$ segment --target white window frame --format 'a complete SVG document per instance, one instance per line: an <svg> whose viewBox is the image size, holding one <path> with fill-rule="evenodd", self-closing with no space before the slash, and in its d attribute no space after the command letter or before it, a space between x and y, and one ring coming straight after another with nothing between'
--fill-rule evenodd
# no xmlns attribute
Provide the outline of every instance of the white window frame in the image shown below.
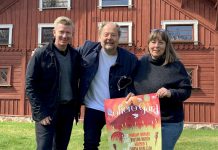
<svg viewBox="0 0 218 150"><path fill-rule="evenodd" d="M42 46L42 40L41 42L42 38L42 28L49 27L54 27L54 24L52 23L39 23L38 26L38 45L39 47Z"/></svg>
<svg viewBox="0 0 218 150"><path fill-rule="evenodd" d="M11 86L11 76L12 70L12 66L6 66L2 65L2 67L0 64L0 69L7 69L7 80L5 84L0 84L0 87L6 87Z"/></svg>
<svg viewBox="0 0 218 150"><path fill-rule="evenodd" d="M68 3L67 7L55 7L47 8L43 8L42 4L42 0L39 0L39 11L42 11L44 9L55 9L66 8L68 10L72 9L71 8L71 0L67 0L68 2Z"/></svg>
<svg viewBox="0 0 218 150"><path fill-rule="evenodd" d="M132 44L132 22L113 22L115 23L122 27L123 26L128 26L128 35L129 39L128 37L128 43L120 43L123 44L128 44L128 46L132 46L133 42ZM98 27L103 23L101 22L99 22L98 25Z"/></svg>
<svg viewBox="0 0 218 150"><path fill-rule="evenodd" d="M0 24L0 29L3 28L8 28L9 30L9 34L8 45L7 43L8 47L11 47L12 45L12 34L13 24Z"/></svg>
<svg viewBox="0 0 218 150"><path fill-rule="evenodd" d="M98 5L99 9L102 9L102 7L119 7L128 6L128 8L132 8L132 0L128 0L128 5L111 5L103 6L102 4L102 0L99 0L99 7Z"/></svg>
<svg viewBox="0 0 218 150"><path fill-rule="evenodd" d="M194 35L193 39L194 45L198 45L198 20L163 20L165 21L161 21L162 28L165 29L166 29L166 26L169 25L193 25L194 34L193 37Z"/></svg>
<svg viewBox="0 0 218 150"><path fill-rule="evenodd" d="M185 66L186 70L189 69L193 70L192 71L192 76L190 76L192 81L192 88L194 89L198 89L199 87L199 81L198 83L199 77L199 65L187 64Z"/></svg>

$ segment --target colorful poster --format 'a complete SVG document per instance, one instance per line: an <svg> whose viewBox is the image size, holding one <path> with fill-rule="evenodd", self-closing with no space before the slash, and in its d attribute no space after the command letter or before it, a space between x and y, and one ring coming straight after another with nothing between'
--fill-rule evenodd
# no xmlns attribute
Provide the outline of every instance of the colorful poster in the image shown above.
<svg viewBox="0 0 218 150"><path fill-rule="evenodd" d="M161 150L161 122L160 113L159 100L156 94L147 94L145 95L140 95L132 97L128 100L124 98L109 99L105 100L105 109L106 125L108 132L109 144L110 150Z"/></svg>

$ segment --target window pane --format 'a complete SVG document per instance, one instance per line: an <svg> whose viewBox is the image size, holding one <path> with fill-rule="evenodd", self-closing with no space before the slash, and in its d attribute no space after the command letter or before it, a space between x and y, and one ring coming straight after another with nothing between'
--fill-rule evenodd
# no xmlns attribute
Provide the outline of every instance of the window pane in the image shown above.
<svg viewBox="0 0 218 150"><path fill-rule="evenodd" d="M193 41L193 26L191 25L168 25L166 28L166 29L168 32L170 36L171 40L178 41Z"/></svg>
<svg viewBox="0 0 218 150"><path fill-rule="evenodd" d="M128 26L121 26L120 28L121 32L120 39L119 38L119 43L128 43L128 38L129 40L128 33Z"/></svg>
<svg viewBox="0 0 218 150"><path fill-rule="evenodd" d="M42 0L42 6L43 8L58 7L67 7L68 5L68 0Z"/></svg>
<svg viewBox="0 0 218 150"><path fill-rule="evenodd" d="M8 69L6 68L0 68L0 85L7 85L8 83L8 77L7 79L8 73Z"/></svg>
<svg viewBox="0 0 218 150"><path fill-rule="evenodd" d="M193 73L194 69L190 68L186 68L186 70L189 76L191 83L192 85L193 83Z"/></svg>
<svg viewBox="0 0 218 150"><path fill-rule="evenodd" d="M0 31L0 44L8 44L9 42L9 29L7 28L1 28Z"/></svg>
<svg viewBox="0 0 218 150"><path fill-rule="evenodd" d="M102 6L107 6L120 5L127 5L128 7L128 0L102 0Z"/></svg>
<svg viewBox="0 0 218 150"><path fill-rule="evenodd" d="M41 43L48 43L52 41L53 39L53 27L43 27L42 30L42 34L40 35L42 35L41 39L42 39Z"/></svg>

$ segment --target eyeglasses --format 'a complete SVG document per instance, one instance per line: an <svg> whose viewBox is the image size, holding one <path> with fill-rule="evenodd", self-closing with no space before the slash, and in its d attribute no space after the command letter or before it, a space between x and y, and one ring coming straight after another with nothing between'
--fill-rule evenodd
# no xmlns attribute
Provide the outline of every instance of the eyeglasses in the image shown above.
<svg viewBox="0 0 218 150"><path fill-rule="evenodd" d="M132 83L132 79L129 77L125 76L121 76L117 83L117 86L119 91L126 88L126 87Z"/></svg>

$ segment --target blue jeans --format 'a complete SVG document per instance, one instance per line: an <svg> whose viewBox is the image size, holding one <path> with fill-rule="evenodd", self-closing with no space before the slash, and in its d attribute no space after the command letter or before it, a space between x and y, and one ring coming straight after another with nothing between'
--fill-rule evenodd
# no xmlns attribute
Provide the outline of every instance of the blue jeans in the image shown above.
<svg viewBox="0 0 218 150"><path fill-rule="evenodd" d="M98 150L98 148L100 141L101 135L101 131L104 126L106 122L105 121L105 113L101 111L85 107L84 125L84 150Z"/></svg>
<svg viewBox="0 0 218 150"><path fill-rule="evenodd" d="M175 145L181 134L183 130L184 122L182 121L183 122L173 123L162 123L162 150L173 150Z"/></svg>

